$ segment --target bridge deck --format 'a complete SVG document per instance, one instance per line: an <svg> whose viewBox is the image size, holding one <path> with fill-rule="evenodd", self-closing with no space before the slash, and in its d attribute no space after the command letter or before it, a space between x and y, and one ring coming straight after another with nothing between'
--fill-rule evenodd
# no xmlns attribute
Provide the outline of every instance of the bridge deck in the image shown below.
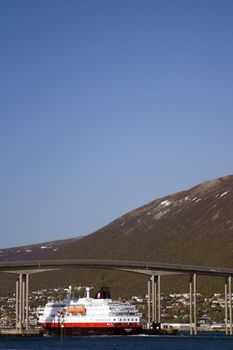
<svg viewBox="0 0 233 350"><path fill-rule="evenodd" d="M149 262L134 261L108 260L72 259L58 259L60 260L20 261L0 262L0 272L15 273L30 273L41 272L51 270L72 268L70 269L81 268L112 269L148 274L156 274L160 275L165 274L191 274L196 273L199 275L205 275L223 277L233 276L233 269L225 268L212 267L188 265L176 264L169 264Z"/></svg>

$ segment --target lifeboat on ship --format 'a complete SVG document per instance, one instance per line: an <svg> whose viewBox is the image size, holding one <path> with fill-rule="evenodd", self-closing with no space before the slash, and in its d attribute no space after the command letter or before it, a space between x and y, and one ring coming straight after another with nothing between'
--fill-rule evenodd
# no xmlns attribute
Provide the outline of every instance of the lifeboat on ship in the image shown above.
<svg viewBox="0 0 233 350"><path fill-rule="evenodd" d="M86 308L84 306L80 306L78 307L69 307L67 308L67 312L73 314L85 314L86 312Z"/></svg>

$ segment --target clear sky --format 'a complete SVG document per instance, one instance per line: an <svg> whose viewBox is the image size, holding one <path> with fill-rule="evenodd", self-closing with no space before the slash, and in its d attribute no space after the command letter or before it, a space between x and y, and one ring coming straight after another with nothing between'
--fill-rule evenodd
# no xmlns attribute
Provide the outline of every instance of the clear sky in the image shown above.
<svg viewBox="0 0 233 350"><path fill-rule="evenodd" d="M233 173L233 0L13 0L0 0L0 248L22 245L72 237L90 233L110 222L124 213L157 198L191 187L203 181Z"/></svg>

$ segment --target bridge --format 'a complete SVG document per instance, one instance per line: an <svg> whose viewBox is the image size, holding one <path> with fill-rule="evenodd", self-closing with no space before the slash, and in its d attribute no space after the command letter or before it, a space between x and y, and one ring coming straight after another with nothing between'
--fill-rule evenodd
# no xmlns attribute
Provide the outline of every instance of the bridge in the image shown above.
<svg viewBox="0 0 233 350"><path fill-rule="evenodd" d="M148 275L148 325L154 322L161 323L161 300L160 277L168 275L189 275L189 301L190 335L197 335L197 289L196 284L197 276L200 275L215 277L219 277L224 280L225 296L225 330L226 334L233 335L232 324L232 283L233 269L210 267L182 265L180 264L166 264L150 262L133 261L109 260L66 259L60 260L21 261L0 262L0 272L17 274L16 287L16 331L29 330L29 278L30 274L61 269L76 269L80 268L99 269L106 269L130 272L140 274Z"/></svg>

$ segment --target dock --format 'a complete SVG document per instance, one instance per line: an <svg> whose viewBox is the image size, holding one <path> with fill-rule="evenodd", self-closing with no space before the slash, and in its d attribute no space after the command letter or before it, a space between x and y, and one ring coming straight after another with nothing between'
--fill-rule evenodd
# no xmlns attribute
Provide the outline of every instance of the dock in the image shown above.
<svg viewBox="0 0 233 350"><path fill-rule="evenodd" d="M45 330L41 329L30 329L26 330L26 329L21 330L17 329L0 329L0 336L8 336L25 337L39 337L44 335L45 334Z"/></svg>

